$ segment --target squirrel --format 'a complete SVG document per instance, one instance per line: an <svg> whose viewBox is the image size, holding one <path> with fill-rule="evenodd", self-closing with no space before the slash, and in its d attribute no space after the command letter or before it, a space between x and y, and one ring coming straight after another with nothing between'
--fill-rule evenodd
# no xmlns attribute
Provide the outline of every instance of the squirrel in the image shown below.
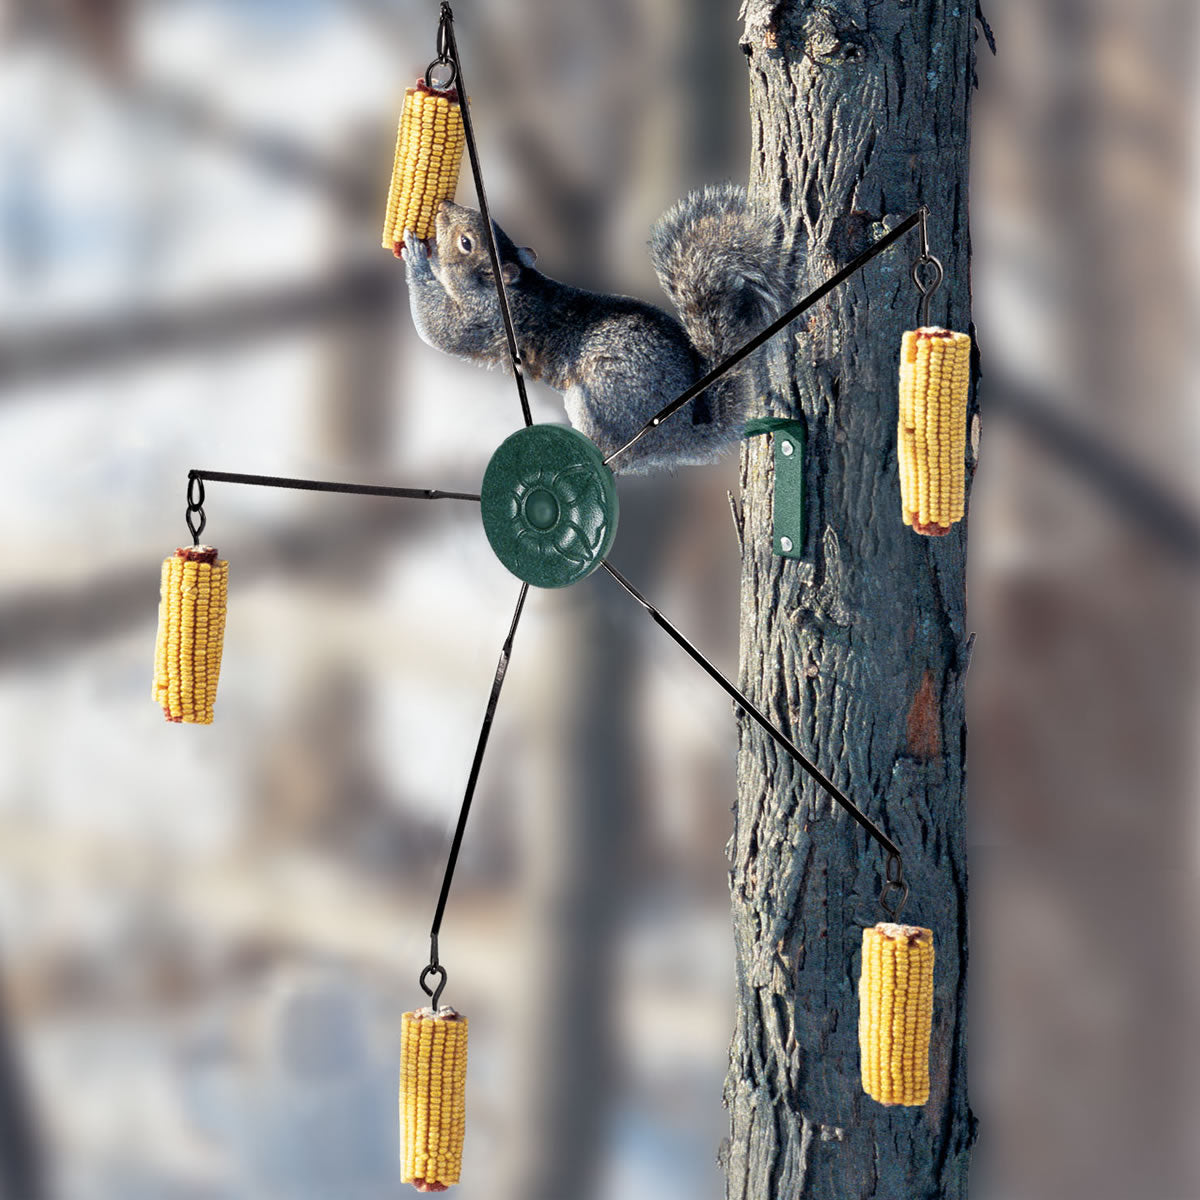
<svg viewBox="0 0 1200 1200"><path fill-rule="evenodd" d="M679 317L639 299L581 290L536 271L534 250L518 246L492 221L524 373L563 393L569 422L608 455L625 444L653 415L776 317L786 295L782 215L752 208L743 189L729 183L694 191L667 211L653 227L649 243L652 264ZM490 367L509 365L508 353L482 217L475 211L444 200L437 209L433 245L406 231L402 250L414 324L421 339L436 349ZM631 474L712 462L740 439L750 403L747 360L615 460L614 469Z"/></svg>

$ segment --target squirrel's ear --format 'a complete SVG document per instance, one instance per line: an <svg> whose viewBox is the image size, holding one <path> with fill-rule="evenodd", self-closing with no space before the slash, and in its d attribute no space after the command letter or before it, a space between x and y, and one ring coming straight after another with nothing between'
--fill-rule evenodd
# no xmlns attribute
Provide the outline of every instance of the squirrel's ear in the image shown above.
<svg viewBox="0 0 1200 1200"><path fill-rule="evenodd" d="M518 257L524 266L529 267L533 267L536 261L537 257L536 251L531 247L519 247L517 250Z"/></svg>
<svg viewBox="0 0 1200 1200"><path fill-rule="evenodd" d="M504 263L501 268L501 274L504 284L510 286L516 283L520 274L520 266L514 263Z"/></svg>

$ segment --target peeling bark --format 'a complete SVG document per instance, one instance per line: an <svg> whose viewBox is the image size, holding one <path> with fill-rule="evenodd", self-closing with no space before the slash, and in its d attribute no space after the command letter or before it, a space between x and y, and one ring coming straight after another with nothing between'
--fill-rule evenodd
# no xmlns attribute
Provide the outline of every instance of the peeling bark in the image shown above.
<svg viewBox="0 0 1200 1200"><path fill-rule="evenodd" d="M767 414L806 419L808 540L804 562L775 558L771 551L773 453L767 438L748 439L741 458L745 545L742 576L741 683L752 699L900 844L911 893L905 918L934 928L937 952L930 1102L920 1109L883 1108L860 1091L857 1037L857 977L862 927L877 921L884 860L878 848L749 721L741 721L738 796L730 857L739 1003L726 1088L732 1131L723 1152L729 1200L907 1200L964 1197L975 1122L967 1103L965 1045L966 917L965 798L965 526L940 539L917 536L901 522L896 463L896 374L901 333L916 320L917 296L908 274L918 248L915 236L870 265L773 344ZM933 305L933 321L970 330L967 164L974 7L942 0L792 2L746 24L753 120L751 191L789 211L801 292L817 284L924 202L930 205L932 246L948 276Z"/></svg>

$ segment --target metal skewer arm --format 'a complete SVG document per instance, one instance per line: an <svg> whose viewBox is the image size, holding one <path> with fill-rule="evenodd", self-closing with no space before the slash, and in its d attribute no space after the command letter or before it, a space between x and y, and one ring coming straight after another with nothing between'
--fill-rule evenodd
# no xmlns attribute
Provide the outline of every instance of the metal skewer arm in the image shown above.
<svg viewBox="0 0 1200 1200"><path fill-rule="evenodd" d="M521 359L504 280L469 109L468 98L453 26L453 14L449 3L443 0L438 33L438 56L427 73L426 83L443 89L455 83L457 89L458 105L462 116L464 135L487 242L501 314L524 421L526 427L533 424ZM453 74L445 84L435 84L431 77L435 63L452 67Z"/></svg>
<svg viewBox="0 0 1200 1200"><path fill-rule="evenodd" d="M780 331L919 224L924 225L928 210L923 207L877 241L829 279L740 347L651 418L629 441L607 456L605 463L610 464Z"/></svg>
<svg viewBox="0 0 1200 1200"><path fill-rule="evenodd" d="M449 853L430 932L431 947L429 963L420 974L420 985L430 998L431 1005L436 1009L447 979L446 969L439 962L438 939L473 800L504 680L507 672L516 633L523 611L530 585L523 582L508 633L502 647L495 674ZM432 975L439 981L431 987L429 980Z"/></svg>
<svg viewBox="0 0 1200 1200"><path fill-rule="evenodd" d="M873 822L788 738L736 687L666 618L606 559L601 565L631 597L640 604L650 616L746 713L876 841L888 852L890 859L901 860L899 847Z"/></svg>

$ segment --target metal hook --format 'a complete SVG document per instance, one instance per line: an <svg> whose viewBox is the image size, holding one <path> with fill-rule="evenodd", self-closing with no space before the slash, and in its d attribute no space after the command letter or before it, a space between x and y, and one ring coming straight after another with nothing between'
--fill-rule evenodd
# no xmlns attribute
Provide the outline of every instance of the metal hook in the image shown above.
<svg viewBox="0 0 1200 1200"><path fill-rule="evenodd" d="M434 932L430 938L430 962L421 973L419 981L421 988L430 999L432 1008L437 1009L448 978L445 968L440 964L439 956L438 933ZM439 979L436 989L430 987L427 982L430 975L436 975Z"/></svg>
<svg viewBox="0 0 1200 1200"><path fill-rule="evenodd" d="M909 888L903 878L902 861L899 854L889 852L885 872L885 882L879 897L880 906L890 921L897 922L908 898ZM898 899L893 902L891 898L894 893L898 893Z"/></svg>
<svg viewBox="0 0 1200 1200"><path fill-rule="evenodd" d="M206 525L206 517L202 510L199 510L199 518L198 523L194 523L194 511L189 508L185 514L185 519L188 529L192 536L193 542L193 547L198 547L200 543L200 537Z"/></svg>
<svg viewBox="0 0 1200 1200"><path fill-rule="evenodd" d="M456 84L459 74L452 31L453 16L449 3L442 3L436 41L437 57L428 64L425 74L425 82L427 86L438 91L448 91ZM448 78L444 73L448 68L449 72Z"/></svg>
<svg viewBox="0 0 1200 1200"><path fill-rule="evenodd" d="M923 205L918 211L921 242L921 252L912 269L912 279L921 295L920 308L920 327L924 328L929 326L930 303L934 294L944 281L945 273L942 263L931 252L928 231L928 207ZM932 276L927 282L925 275L931 267L933 272Z"/></svg>
<svg viewBox="0 0 1200 1200"><path fill-rule="evenodd" d="M457 66L452 59L438 58L430 62L426 69L425 82L429 88L443 92L450 90L456 83L458 76Z"/></svg>
<svg viewBox="0 0 1200 1200"><path fill-rule="evenodd" d="M931 299L944 280L945 274L943 265L934 255L927 255L918 259L912 270L912 279L921 295L920 308L920 324L922 328L929 327L929 313ZM928 281L924 278L925 273L930 267L934 273Z"/></svg>
<svg viewBox="0 0 1200 1200"><path fill-rule="evenodd" d="M448 978L445 968L437 964L432 963L423 969L419 979L420 987L430 999L430 1007L435 1010L439 1007L440 999ZM431 988L427 982L430 975L436 975L440 978L436 988Z"/></svg>
<svg viewBox="0 0 1200 1200"><path fill-rule="evenodd" d="M206 516L203 510L205 499L204 480L194 472L189 472L187 491L187 506L185 514L185 521L193 539L193 546L200 545L200 537L206 525Z"/></svg>

